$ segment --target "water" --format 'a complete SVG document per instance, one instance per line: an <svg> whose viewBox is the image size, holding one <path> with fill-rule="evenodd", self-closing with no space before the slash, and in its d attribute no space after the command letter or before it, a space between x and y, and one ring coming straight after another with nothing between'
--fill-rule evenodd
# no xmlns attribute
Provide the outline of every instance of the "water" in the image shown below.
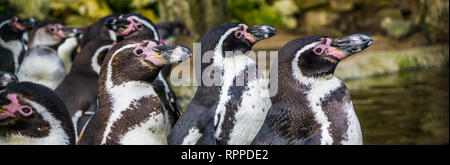
<svg viewBox="0 0 450 165"><path fill-rule="evenodd" d="M344 82L350 90L355 110L360 122L363 133L364 144L373 145L398 145L449 144L449 66L441 68L434 68L417 71L402 72L395 74Z"/></svg>

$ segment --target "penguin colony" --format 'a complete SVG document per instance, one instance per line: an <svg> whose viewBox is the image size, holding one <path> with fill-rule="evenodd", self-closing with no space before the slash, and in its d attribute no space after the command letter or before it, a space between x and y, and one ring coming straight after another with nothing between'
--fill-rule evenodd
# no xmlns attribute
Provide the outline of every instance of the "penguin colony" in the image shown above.
<svg viewBox="0 0 450 165"><path fill-rule="evenodd" d="M356 34L338 38L320 35L306 36L291 41L281 48L278 55L280 66L273 71L278 72L278 91L274 96L269 96L269 83L258 68L256 61L247 55L258 41L269 39L277 33L275 28L269 25L247 25L243 23L225 23L209 30L201 39L201 59L210 55L211 59L201 64L201 73L214 70L208 74L212 81L202 81L186 110L182 111L174 93L166 80L171 71L171 65L189 59L193 54L188 47L181 45L172 45L178 35L192 35L185 25L177 22L168 22L156 24L139 13L109 15L83 29L66 26L63 22L33 18L20 18L16 16L0 16L0 144L112 145L148 144L156 145L315 145L363 144L361 128L353 107L349 91L340 79L334 76L335 68L340 61L369 47L374 42L368 35Z"/></svg>

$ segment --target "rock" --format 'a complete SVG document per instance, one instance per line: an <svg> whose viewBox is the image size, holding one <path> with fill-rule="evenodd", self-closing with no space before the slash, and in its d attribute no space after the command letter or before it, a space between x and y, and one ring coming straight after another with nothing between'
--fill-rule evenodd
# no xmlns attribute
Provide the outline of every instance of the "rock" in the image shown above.
<svg viewBox="0 0 450 165"><path fill-rule="evenodd" d="M300 7L301 9L305 9L314 7L322 5L326 5L328 2L328 0L295 0L295 2L299 8Z"/></svg>
<svg viewBox="0 0 450 165"><path fill-rule="evenodd" d="M333 22L340 17L339 16L339 15L331 11L323 10L313 10L305 13L304 18L303 25L314 28L315 27L325 26L328 25Z"/></svg>
<svg viewBox="0 0 450 165"><path fill-rule="evenodd" d="M387 33L390 36L398 39L406 35L410 31L411 23L402 19L393 19L389 17L387 17L381 21L381 26Z"/></svg>
<svg viewBox="0 0 450 165"><path fill-rule="evenodd" d="M330 3L330 7L335 11L348 11L352 9L353 7L353 0L331 0Z"/></svg>
<svg viewBox="0 0 450 165"><path fill-rule="evenodd" d="M299 10L294 1L290 0L279 0L281 1L276 1L273 5L276 11L280 13L281 15L286 16L290 16L298 12Z"/></svg>

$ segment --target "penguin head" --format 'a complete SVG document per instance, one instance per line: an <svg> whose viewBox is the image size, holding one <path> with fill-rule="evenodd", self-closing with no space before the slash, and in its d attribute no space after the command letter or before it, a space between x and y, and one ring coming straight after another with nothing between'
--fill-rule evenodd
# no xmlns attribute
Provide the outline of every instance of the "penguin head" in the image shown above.
<svg viewBox="0 0 450 165"><path fill-rule="evenodd" d="M153 22L144 16L138 13L129 13L131 14L127 14L119 15L115 17L108 18L105 22L106 27L111 30L115 32L115 33L121 40L126 39L137 38L150 39L158 41L160 41L159 36L159 35Z"/></svg>
<svg viewBox="0 0 450 165"><path fill-rule="evenodd" d="M81 30L71 27L67 27L64 23L57 21L44 21L40 23L33 29L33 30L31 34L32 45L55 46L60 44L66 39L70 37L75 37L81 34Z"/></svg>
<svg viewBox="0 0 450 165"><path fill-rule="evenodd" d="M280 63L294 61L302 73L304 75L308 77L320 77L334 74L334 71L338 63L343 59L359 52L367 48L373 44L373 40L368 36L363 34L356 34L334 39L330 37L317 35L304 37L292 41L285 45L280 51Z"/></svg>
<svg viewBox="0 0 450 165"><path fill-rule="evenodd" d="M18 82L18 78L12 73L8 72L0 71L0 90L4 89L7 85L11 83L15 83Z"/></svg>
<svg viewBox="0 0 450 165"><path fill-rule="evenodd" d="M28 17L30 18L25 18L18 21L25 27L26 30L31 30L40 23L40 19L39 19L35 17Z"/></svg>
<svg viewBox="0 0 450 165"><path fill-rule="evenodd" d="M175 46L169 46L162 44L154 40L145 40L136 38L122 41L113 46L104 60L110 62L103 62L103 65L108 65L111 63L111 68L114 73L115 78L132 80L137 81L144 81L151 82L157 75L160 69L167 65L181 62L193 55L188 47L179 45ZM109 67L107 66L103 66L102 69Z"/></svg>
<svg viewBox="0 0 450 165"><path fill-rule="evenodd" d="M0 35L2 39L2 40L6 41L20 39L22 36L23 32L25 32L26 28L24 25L22 25L20 18L16 16L6 16L1 18L0 19Z"/></svg>
<svg viewBox="0 0 450 165"><path fill-rule="evenodd" d="M64 134L60 134L61 132L56 131L58 135L65 137L61 139L54 139L52 140L63 141L67 144L75 142L75 134L71 117L63 102L54 91L42 85L29 82L20 82L18 83L10 83L4 90L0 92L0 136L16 134L20 134L22 136L32 138L37 138L47 136L51 134L52 130L58 129L64 132Z"/></svg>

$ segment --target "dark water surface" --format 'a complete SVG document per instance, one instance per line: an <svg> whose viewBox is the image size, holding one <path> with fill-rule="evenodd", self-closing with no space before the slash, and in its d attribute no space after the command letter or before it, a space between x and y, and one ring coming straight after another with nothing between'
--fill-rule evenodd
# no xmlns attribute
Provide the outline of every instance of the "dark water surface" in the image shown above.
<svg viewBox="0 0 450 165"><path fill-rule="evenodd" d="M449 66L441 68L435 68L403 72L391 75L344 82L350 90L355 110L359 118L363 133L364 144L379 144L394 145L399 144L403 145L442 144L449 144Z"/></svg>

